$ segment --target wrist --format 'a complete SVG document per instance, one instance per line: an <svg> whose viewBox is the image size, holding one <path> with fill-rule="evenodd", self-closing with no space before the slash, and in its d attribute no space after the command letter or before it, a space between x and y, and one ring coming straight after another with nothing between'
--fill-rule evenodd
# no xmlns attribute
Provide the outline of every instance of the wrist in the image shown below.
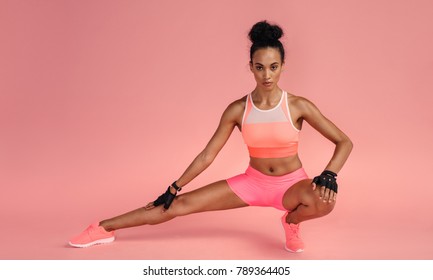
<svg viewBox="0 0 433 280"><path fill-rule="evenodd" d="M175 190L177 191L175 192L179 192L183 189L182 188L178 186L176 182L178 181L174 181L171 185L171 187Z"/></svg>

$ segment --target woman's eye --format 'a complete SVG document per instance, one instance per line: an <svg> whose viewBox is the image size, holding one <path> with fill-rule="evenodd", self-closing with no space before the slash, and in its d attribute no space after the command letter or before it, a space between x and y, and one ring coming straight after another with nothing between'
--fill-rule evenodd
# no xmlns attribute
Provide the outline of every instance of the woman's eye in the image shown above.
<svg viewBox="0 0 433 280"><path fill-rule="evenodd" d="M272 66L271 69L273 70L277 70L278 68L278 66Z"/></svg>
<svg viewBox="0 0 433 280"><path fill-rule="evenodd" d="M260 67L256 67L257 70L262 70L264 68Z"/></svg>

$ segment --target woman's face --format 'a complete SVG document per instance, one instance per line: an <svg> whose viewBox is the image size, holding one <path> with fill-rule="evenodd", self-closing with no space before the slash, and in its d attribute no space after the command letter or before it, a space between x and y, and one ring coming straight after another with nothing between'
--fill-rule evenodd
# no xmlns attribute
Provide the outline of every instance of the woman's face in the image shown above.
<svg viewBox="0 0 433 280"><path fill-rule="evenodd" d="M258 49L253 55L252 60L250 63L250 68L252 72L257 83L257 88L267 91L273 90L277 86L283 66L284 65L281 60L281 56L279 50L276 48L269 47L267 48Z"/></svg>

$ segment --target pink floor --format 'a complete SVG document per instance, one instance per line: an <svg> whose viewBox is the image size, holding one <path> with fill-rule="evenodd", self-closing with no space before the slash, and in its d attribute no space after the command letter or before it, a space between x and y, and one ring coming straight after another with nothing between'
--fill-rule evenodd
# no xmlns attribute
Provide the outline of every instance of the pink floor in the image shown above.
<svg viewBox="0 0 433 280"><path fill-rule="evenodd" d="M280 211L268 208L251 208L246 208L220 212L205 213L182 217L165 224L157 226L146 226L122 230L117 233L117 239L114 243L83 249L70 248L67 244L68 238L87 225L81 221L68 221L67 216L62 220L55 214L39 220L35 210L14 221L6 221L6 225L2 230L0 259L147 259L297 259L301 260L320 259L433 259L432 227L422 226L422 221L418 224L400 224L392 219L385 223L372 220L368 222L366 216L358 222L355 215L350 221L343 219L337 208L333 215L303 224L302 234L307 246L306 251L300 254L287 253L283 248L283 233L279 221Z"/></svg>
<svg viewBox="0 0 433 280"><path fill-rule="evenodd" d="M118 181L127 180L122 189L116 178L98 183L88 182L74 188L60 184L70 177L60 177L58 182L43 173L41 178L33 178L34 185L10 185L7 195L1 197L0 259L22 260L27 259L61 260L112 259L180 259L184 260L199 259L295 259L299 260L320 259L377 260L381 259L400 260L433 259L433 224L428 196L417 195L407 201L403 188L394 191L386 173L382 180L376 177L375 184L368 187L369 178L356 176L359 168L353 163L340 179L341 187L335 209L330 215L303 223L301 232L306 245L306 251L297 255L284 250L284 236L280 223L281 211L272 208L252 207L214 212L201 213L177 218L164 224L125 229L117 232L117 240L113 243L84 249L70 248L66 242L94 221L114 216L142 206L160 189L143 190L143 179L134 180L121 176ZM209 180L213 175L209 173L198 178L190 188ZM82 195L90 188L106 192L98 195L93 193L87 197ZM381 195L375 197L374 186L382 188ZM78 178L71 178L72 185L77 185ZM420 187L421 177L413 181ZM157 182L150 179L149 184L158 186ZM359 155L355 154L354 161L358 160Z"/></svg>

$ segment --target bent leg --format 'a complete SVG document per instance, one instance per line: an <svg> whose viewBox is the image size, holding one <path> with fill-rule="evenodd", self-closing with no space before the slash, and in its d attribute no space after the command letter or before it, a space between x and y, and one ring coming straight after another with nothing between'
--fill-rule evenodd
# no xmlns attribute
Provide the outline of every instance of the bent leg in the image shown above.
<svg viewBox="0 0 433 280"><path fill-rule="evenodd" d="M231 209L248 206L245 202L240 199L230 188L225 180L222 180L206 186L178 196L175 199L168 210L164 212L162 211L163 207L162 205L151 209L146 209L143 207L113 218L101 221L100 225L108 231L143 225L152 225L162 223L170 220L176 217L201 212L210 211Z"/></svg>
<svg viewBox="0 0 433 280"><path fill-rule="evenodd" d="M286 219L286 222L289 223L297 224L304 221L324 216L330 213L333 209L335 205L335 201L331 202L324 202L320 197L320 188L316 188L314 191L311 184L311 179L307 179L299 182L294 185L287 190L283 197L283 205L289 212Z"/></svg>

